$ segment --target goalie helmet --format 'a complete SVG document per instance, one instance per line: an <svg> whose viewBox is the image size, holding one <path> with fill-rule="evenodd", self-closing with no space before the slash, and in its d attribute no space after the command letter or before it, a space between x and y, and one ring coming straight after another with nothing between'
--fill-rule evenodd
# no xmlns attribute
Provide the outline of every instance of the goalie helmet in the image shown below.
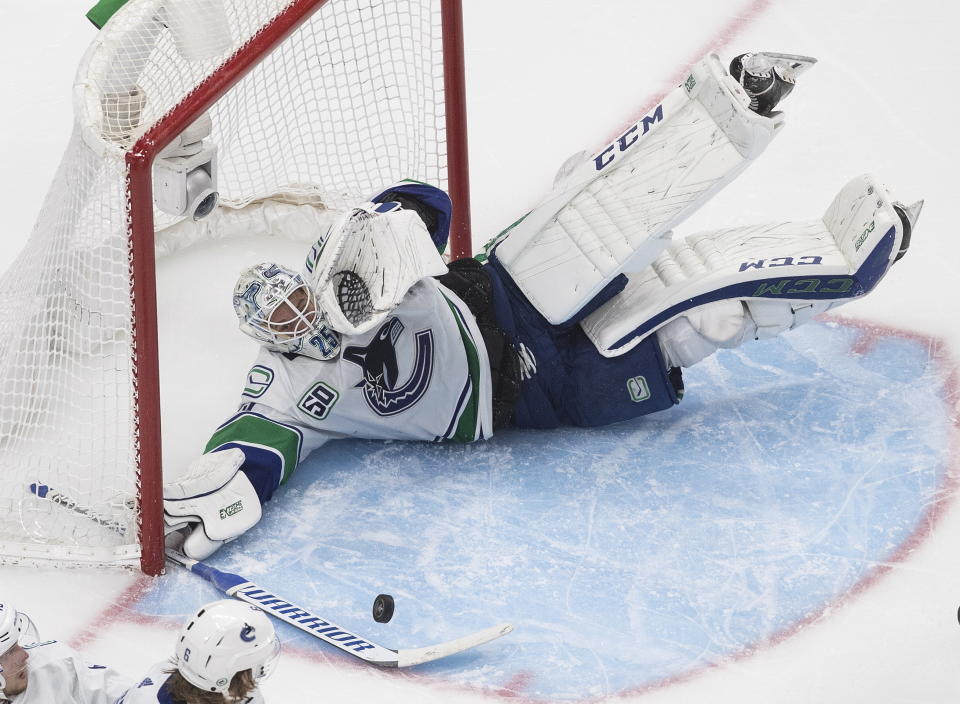
<svg viewBox="0 0 960 704"><path fill-rule="evenodd" d="M222 600L202 606L183 628L177 642L176 653L177 670L188 682L204 691L226 693L235 675L248 670L252 671L254 681L258 683L272 673L279 657L281 646L269 617L259 608L234 600Z"/></svg>
<svg viewBox="0 0 960 704"><path fill-rule="evenodd" d="M324 360L336 357L340 350L340 336L326 324L326 319L320 310L313 290L300 273L274 263L265 262L250 267L242 272L234 289L233 304L240 323L240 329L269 349L277 352L301 354Z"/></svg>
<svg viewBox="0 0 960 704"><path fill-rule="evenodd" d="M17 611L10 603L0 603L0 657L5 656L16 644L28 644L37 642L39 638L35 626L27 614ZM2 665L0 665L0 695L4 692L7 684L4 674Z"/></svg>

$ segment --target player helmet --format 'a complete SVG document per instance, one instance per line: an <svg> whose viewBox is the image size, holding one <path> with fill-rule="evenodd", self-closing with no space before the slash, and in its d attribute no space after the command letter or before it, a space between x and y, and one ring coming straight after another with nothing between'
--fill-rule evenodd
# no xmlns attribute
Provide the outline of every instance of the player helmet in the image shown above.
<svg viewBox="0 0 960 704"><path fill-rule="evenodd" d="M256 607L234 600L222 600L202 606L181 630L176 649L176 663L178 671L191 684L206 691L226 693L235 674L250 669L256 682L270 676L280 655L280 644L271 621L263 611Z"/></svg>
<svg viewBox="0 0 960 704"><path fill-rule="evenodd" d="M37 642L38 636L36 628L27 614L17 611L10 603L0 603L0 657L6 654L17 644L28 644ZM6 688L6 680L4 676L2 665L0 665L0 695Z"/></svg>
<svg viewBox="0 0 960 704"><path fill-rule="evenodd" d="M274 263L266 262L252 266L241 272L234 290L233 303L242 331L273 351L301 354L324 360L336 357L340 349L340 335L327 326L325 317L318 307L314 291L300 273Z"/></svg>

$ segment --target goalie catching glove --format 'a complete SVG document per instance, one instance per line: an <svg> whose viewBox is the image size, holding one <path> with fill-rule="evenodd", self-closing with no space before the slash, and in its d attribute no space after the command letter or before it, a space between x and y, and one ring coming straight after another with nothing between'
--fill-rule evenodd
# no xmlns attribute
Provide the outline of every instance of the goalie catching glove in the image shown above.
<svg viewBox="0 0 960 704"><path fill-rule="evenodd" d="M344 334L359 335L375 328L396 308L412 286L422 279L446 273L447 269L427 225L417 211L404 209L399 201L380 202L365 202L347 212L315 242L307 258L306 269L317 298L317 304L333 330Z"/></svg>
<svg viewBox="0 0 960 704"><path fill-rule="evenodd" d="M245 459L243 452L236 448L206 454L192 462L186 475L177 481L164 485L164 517L167 535L177 532L185 535L180 550L190 558L200 560L207 558L224 544L235 539L251 528L260 520L262 513L260 500L251 482L240 468Z"/></svg>

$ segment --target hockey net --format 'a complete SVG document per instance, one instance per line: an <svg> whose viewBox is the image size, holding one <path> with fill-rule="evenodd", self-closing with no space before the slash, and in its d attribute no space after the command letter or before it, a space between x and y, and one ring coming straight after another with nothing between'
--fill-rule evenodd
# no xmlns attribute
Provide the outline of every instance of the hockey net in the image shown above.
<svg viewBox="0 0 960 704"><path fill-rule="evenodd" d="M399 179L413 178L449 189L455 203L454 254L469 253L459 0L131 0L107 23L83 59L74 90L76 122L73 136L26 248L0 280L0 464L0 562L137 565L150 574L162 569L161 471L154 268L156 235L190 228L191 219L166 214L153 204L153 163L159 151L206 114L213 128L203 142L215 145L219 211L253 207L268 200L332 210L347 208Z"/></svg>

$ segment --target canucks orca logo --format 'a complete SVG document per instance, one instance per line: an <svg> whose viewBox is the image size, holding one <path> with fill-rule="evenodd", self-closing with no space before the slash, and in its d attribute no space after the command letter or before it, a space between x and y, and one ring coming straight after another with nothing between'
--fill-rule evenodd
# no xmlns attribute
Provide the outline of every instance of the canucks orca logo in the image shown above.
<svg viewBox="0 0 960 704"><path fill-rule="evenodd" d="M256 299L257 295L262 291L262 286L260 282L255 281L250 283L246 290L242 294L234 296L234 306L242 308L247 319L248 320L260 309ZM281 273L281 269L277 264L272 264L267 268L262 270L262 276L268 280L273 278Z"/></svg>
<svg viewBox="0 0 960 704"><path fill-rule="evenodd" d="M252 282L242 294L234 296L234 306L242 309L247 320L251 318L256 310L258 310L258 306L256 298L261 289L261 284L258 282Z"/></svg>
<svg viewBox="0 0 960 704"><path fill-rule="evenodd" d="M421 399L429 386L432 374L434 351L432 330L428 329L415 333L415 344L416 354L412 371L406 381L398 384L399 370L395 345L405 327L395 316L383 324L367 346L348 346L343 353L343 359L358 365L363 371L363 378L355 387L361 387L369 407L378 415L391 416L409 409Z"/></svg>

